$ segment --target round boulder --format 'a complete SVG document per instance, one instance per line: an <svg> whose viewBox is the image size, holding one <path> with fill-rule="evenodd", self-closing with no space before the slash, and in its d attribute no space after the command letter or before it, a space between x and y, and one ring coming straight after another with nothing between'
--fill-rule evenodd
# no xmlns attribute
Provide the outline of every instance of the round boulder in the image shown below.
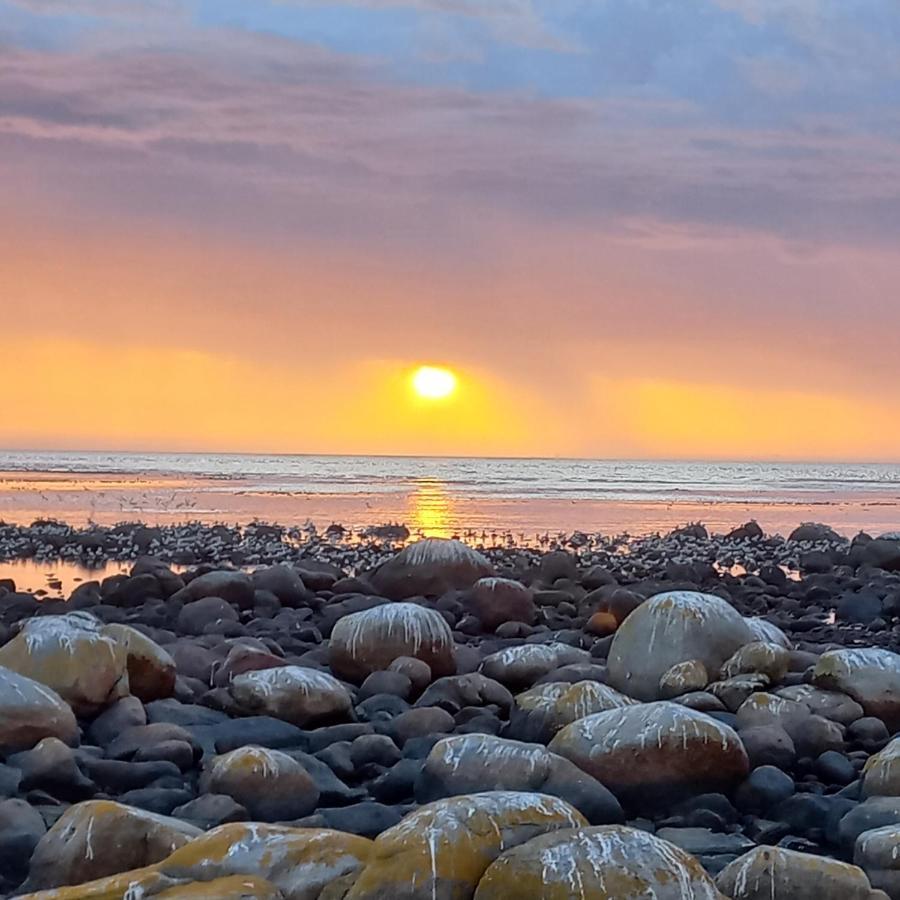
<svg viewBox="0 0 900 900"><path fill-rule="evenodd" d="M578 810L593 824L608 824L623 821L622 809L613 795L598 782L567 760L548 751L545 747L481 734L443 738L432 748L417 779L415 790L417 802L424 803L447 797L481 793L490 790L537 792L565 800Z"/></svg>
<svg viewBox="0 0 900 900"><path fill-rule="evenodd" d="M91 715L128 694L127 652L122 644L104 633L100 622L87 612L80 611L58 616L45 616L29 619L17 636L0 648L0 665L48 686L71 706L76 715Z"/></svg>
<svg viewBox="0 0 900 900"><path fill-rule="evenodd" d="M169 653L137 629L121 624L112 624L103 628L103 634L114 639L124 647L126 655L129 686L130 693L146 703L173 696L177 671L176 665Z"/></svg>
<svg viewBox="0 0 900 900"><path fill-rule="evenodd" d="M346 688L337 679L325 672L298 666L284 666L249 672L235 677L228 688L238 710L246 715L268 715L302 727L351 717L354 702Z"/></svg>
<svg viewBox="0 0 900 900"><path fill-rule="evenodd" d="M591 660L589 652L556 642L545 644L528 644L506 648L484 658L478 668L482 674L515 690L522 690L534 684L539 678L560 667L572 664L588 664Z"/></svg>
<svg viewBox="0 0 900 900"><path fill-rule="evenodd" d="M8 669L0 667L0 750L7 752L29 749L45 737L55 737L70 745L77 745L79 736L78 726L72 710L54 691L42 684Z"/></svg>
<svg viewBox="0 0 900 900"><path fill-rule="evenodd" d="M720 891L734 900L770 900L775 897L796 900L876 900L866 874L859 868L836 860L772 846L760 846L733 861L720 872L715 882Z"/></svg>
<svg viewBox="0 0 900 900"><path fill-rule="evenodd" d="M864 797L883 796L900 797L900 738L895 738L879 752L869 757L863 769L862 780L862 792Z"/></svg>
<svg viewBox="0 0 900 900"><path fill-rule="evenodd" d="M234 823L215 828L169 856L158 868L168 878L183 882L199 881L206 882L230 876L252 874L270 881L288 898L319 898L326 886L356 871L368 860L373 844L368 839L323 828L296 828L258 823ZM218 897L212 892L209 897Z"/></svg>
<svg viewBox="0 0 900 900"><path fill-rule="evenodd" d="M344 900L417 900L434 897L449 899L471 897L487 867L504 851L544 833L588 825L580 813L564 801L541 794L496 791L441 800L419 808L376 838L371 857Z"/></svg>
<svg viewBox="0 0 900 900"><path fill-rule="evenodd" d="M771 642L752 642L739 648L724 664L721 671L722 677L726 679L744 675L760 674L766 676L770 684L776 684L784 678L788 670L790 659L789 651L779 644Z"/></svg>
<svg viewBox="0 0 900 900"><path fill-rule="evenodd" d="M410 603L389 603L343 617L334 625L329 646L329 664L335 675L360 684L371 672L388 669L393 661L400 657L413 657L427 662L435 678L456 673L453 636L447 621L436 611Z"/></svg>
<svg viewBox="0 0 900 900"><path fill-rule="evenodd" d="M554 682L538 685L516 696L507 734L519 740L532 741L546 744L564 727L589 715L633 705L637 702L607 685L592 681L581 681L573 684L568 682Z"/></svg>
<svg viewBox="0 0 900 900"><path fill-rule="evenodd" d="M202 793L222 794L230 797L245 808L254 820L270 822L303 818L314 810L319 798L319 791L310 775L303 766L285 753L256 746L246 746L214 758L201 778Z"/></svg>
<svg viewBox="0 0 900 900"><path fill-rule="evenodd" d="M812 682L817 687L845 693L861 704L866 714L883 720L891 732L900 730L900 655L882 649L866 648L829 651L821 655L813 671Z"/></svg>
<svg viewBox="0 0 900 900"><path fill-rule="evenodd" d="M471 588L478 580L495 574L490 562L480 553L459 541L436 538L428 538L409 545L379 567L370 578L372 585L381 595L394 600L402 600L417 596L439 596L451 590L465 590Z"/></svg>
<svg viewBox="0 0 900 900"><path fill-rule="evenodd" d="M662 701L594 714L575 722L560 731L549 745L551 751L565 757L606 786L625 804L641 808L648 804L658 809L661 802L673 802L697 794L727 792L744 778L750 769L747 754L737 734L729 727L707 715L675 703Z"/></svg>
<svg viewBox="0 0 900 900"><path fill-rule="evenodd" d="M724 900L713 882L696 859L676 846L643 831L623 826L610 826L559 831L542 835L503 853L485 872L474 895L474 900L506 900L511 897L527 900L560 900L577 897L599 900L623 900L627 898L652 898L658 900Z"/></svg>
<svg viewBox="0 0 900 900"><path fill-rule="evenodd" d="M536 615L536 610L531 589L516 581L503 578L491 577L479 579L473 586L464 601L467 610L479 619L486 631L492 631L505 622L522 622L533 625Z"/></svg>
<svg viewBox="0 0 900 900"><path fill-rule="evenodd" d="M174 851L202 834L201 830L188 823L110 801L85 801L69 808L40 840L31 859L30 874L22 890L32 891L82 883L151 865L164 859Z"/></svg>
<svg viewBox="0 0 900 900"><path fill-rule="evenodd" d="M727 603L719 597L695 592L676 591L656 595L641 605L625 620L616 633L609 652L608 662L610 683L619 690L641 700L658 700L660 679L673 665L690 660L699 660L712 678L716 676L724 662L742 646L752 641L752 634L744 619Z"/></svg>

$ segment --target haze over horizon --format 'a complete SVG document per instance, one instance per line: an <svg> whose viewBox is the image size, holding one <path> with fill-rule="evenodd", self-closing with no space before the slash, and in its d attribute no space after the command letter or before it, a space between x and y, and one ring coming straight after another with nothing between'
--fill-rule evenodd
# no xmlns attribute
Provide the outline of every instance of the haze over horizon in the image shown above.
<svg viewBox="0 0 900 900"><path fill-rule="evenodd" d="M890 0L493 0L259 0L0 0L0 336L0 446L245 451L683 459L900 460L900 165L900 8ZM426 364L447 366L460 382L452 396L428 401L408 390L411 371Z"/></svg>

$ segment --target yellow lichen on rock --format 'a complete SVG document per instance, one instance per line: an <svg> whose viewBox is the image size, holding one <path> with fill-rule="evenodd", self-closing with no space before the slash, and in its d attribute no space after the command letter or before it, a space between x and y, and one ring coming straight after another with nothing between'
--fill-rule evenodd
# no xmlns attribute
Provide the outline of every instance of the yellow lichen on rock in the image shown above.
<svg viewBox="0 0 900 900"><path fill-rule="evenodd" d="M510 792L490 792L441 800L418 809L376 839L371 860L347 894L347 900L429 900L433 897L448 900L470 898L486 869L500 853L544 833L587 825L582 815L564 801L541 794Z"/></svg>

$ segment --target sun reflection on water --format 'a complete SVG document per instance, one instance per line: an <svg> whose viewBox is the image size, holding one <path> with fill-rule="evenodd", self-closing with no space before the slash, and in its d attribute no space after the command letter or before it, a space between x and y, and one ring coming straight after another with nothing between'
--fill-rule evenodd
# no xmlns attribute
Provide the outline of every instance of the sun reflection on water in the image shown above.
<svg viewBox="0 0 900 900"><path fill-rule="evenodd" d="M416 482L415 491L410 494L408 500L408 518L410 529L414 535L420 534L431 537L452 537L454 532L454 502L444 483L436 479L423 479Z"/></svg>

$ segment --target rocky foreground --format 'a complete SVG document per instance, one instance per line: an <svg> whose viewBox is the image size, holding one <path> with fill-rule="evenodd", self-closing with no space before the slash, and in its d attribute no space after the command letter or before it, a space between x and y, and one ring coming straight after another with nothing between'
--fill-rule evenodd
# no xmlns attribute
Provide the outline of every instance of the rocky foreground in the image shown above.
<svg viewBox="0 0 900 900"><path fill-rule="evenodd" d="M34 898L259 898L293 900L499 900L503 898L709 898L801 900L900 898L900 736L900 548L900 535L845 540L823 526L805 526L786 539L765 537L754 525L714 538L698 526L640 541L571 535L564 549L490 548L479 551L457 541L423 540L396 551L381 539L351 546L271 528L70 529L52 522L26 528L0 527L0 557L135 560L130 574L82 584L66 602L45 600L0 583L0 839L0 892Z"/></svg>

